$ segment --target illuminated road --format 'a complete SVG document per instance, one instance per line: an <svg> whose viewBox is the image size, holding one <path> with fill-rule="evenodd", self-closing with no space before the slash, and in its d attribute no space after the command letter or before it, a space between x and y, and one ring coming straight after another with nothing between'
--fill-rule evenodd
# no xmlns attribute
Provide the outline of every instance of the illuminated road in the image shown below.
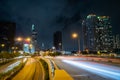
<svg viewBox="0 0 120 80"><path fill-rule="evenodd" d="M57 64L60 69L63 69L67 71L74 79L75 80L120 80L120 67L113 66L104 64L97 63L95 62L90 62L83 59L85 58L81 58L77 59L79 58L76 59L75 57L70 58L72 57L57 57L55 58L54 59L55 63Z"/></svg>
<svg viewBox="0 0 120 80"><path fill-rule="evenodd" d="M43 70L39 61L39 60L33 58L29 58L23 69L11 80L43 80L43 74L44 76L43 71Z"/></svg>

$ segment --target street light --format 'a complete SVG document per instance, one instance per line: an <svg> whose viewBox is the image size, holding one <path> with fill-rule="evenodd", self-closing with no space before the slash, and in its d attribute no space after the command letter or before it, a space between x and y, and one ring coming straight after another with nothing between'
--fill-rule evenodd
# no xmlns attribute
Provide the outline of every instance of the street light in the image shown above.
<svg viewBox="0 0 120 80"><path fill-rule="evenodd" d="M72 36L73 38L77 38L78 40L78 44L79 54L80 52L80 39L78 34L77 33L73 33Z"/></svg>
<svg viewBox="0 0 120 80"><path fill-rule="evenodd" d="M29 42L32 40L29 38L24 39Z"/></svg>
<svg viewBox="0 0 120 80"><path fill-rule="evenodd" d="M77 38L78 36L78 34L77 33L73 33L72 36L73 38Z"/></svg>
<svg viewBox="0 0 120 80"><path fill-rule="evenodd" d="M17 40L16 41L20 42L24 42L25 41L30 42L32 40L28 37L29 38L23 38L19 37L15 39Z"/></svg>
<svg viewBox="0 0 120 80"><path fill-rule="evenodd" d="M19 36L16 40L18 41L22 41L23 39L20 37Z"/></svg>
<svg viewBox="0 0 120 80"><path fill-rule="evenodd" d="M29 38L25 38L19 37L15 39L17 40L15 41L20 42L21 46L20 44L21 48L20 46L21 49L21 51L24 45L24 43L28 43L29 45L29 47L32 47L30 46L31 40L31 38L27 37ZM30 49L30 48L29 48L29 49Z"/></svg>
<svg viewBox="0 0 120 80"><path fill-rule="evenodd" d="M6 44L1 44L2 49L5 45Z"/></svg>
<svg viewBox="0 0 120 80"><path fill-rule="evenodd" d="M5 44L0 44L0 47L2 47L0 51L0 52L4 52L5 48L4 50L5 46Z"/></svg>

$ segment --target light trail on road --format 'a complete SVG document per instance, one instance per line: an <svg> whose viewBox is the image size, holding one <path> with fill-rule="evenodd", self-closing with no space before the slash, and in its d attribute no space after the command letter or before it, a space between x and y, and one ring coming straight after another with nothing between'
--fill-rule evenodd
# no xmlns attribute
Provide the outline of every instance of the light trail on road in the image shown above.
<svg viewBox="0 0 120 80"><path fill-rule="evenodd" d="M61 60L64 62L75 66L83 69L98 75L106 78L112 78L114 80L120 80L120 68L108 66L103 65L99 65L94 63L86 62L88 63L80 61L78 62L79 61L65 60Z"/></svg>
<svg viewBox="0 0 120 80"><path fill-rule="evenodd" d="M39 59L33 58L28 58L28 59L25 65L20 71L20 72L15 75L12 80L19 80L17 79L22 80L44 80L44 78L43 73L44 75L41 63L40 64Z"/></svg>

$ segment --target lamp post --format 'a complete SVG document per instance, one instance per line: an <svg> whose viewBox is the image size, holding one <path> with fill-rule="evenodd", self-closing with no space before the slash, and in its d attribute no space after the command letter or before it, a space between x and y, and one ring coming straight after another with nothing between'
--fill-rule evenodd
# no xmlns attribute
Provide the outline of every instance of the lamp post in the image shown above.
<svg viewBox="0 0 120 80"><path fill-rule="evenodd" d="M77 38L78 40L78 47L79 51L78 51L80 54L80 39L78 34L77 33L73 33L72 36L73 38Z"/></svg>

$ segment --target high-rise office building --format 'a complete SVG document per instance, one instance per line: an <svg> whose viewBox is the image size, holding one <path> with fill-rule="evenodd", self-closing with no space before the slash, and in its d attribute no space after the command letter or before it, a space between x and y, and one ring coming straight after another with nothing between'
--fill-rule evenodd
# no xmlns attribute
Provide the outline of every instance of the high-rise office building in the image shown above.
<svg viewBox="0 0 120 80"><path fill-rule="evenodd" d="M53 40L54 41L53 44L56 50L62 50L62 32L61 31L57 31L54 33Z"/></svg>
<svg viewBox="0 0 120 80"><path fill-rule="evenodd" d="M0 52L3 51L10 51L12 47L14 44L15 35L16 31L16 24L12 22L0 22Z"/></svg>
<svg viewBox="0 0 120 80"><path fill-rule="evenodd" d="M112 27L110 23L110 17L108 16L99 16L96 18L98 18L97 22L97 26L96 30L97 34L96 43L96 49L99 50L103 50L106 51L104 50L108 51L112 51L113 49L113 38L112 31Z"/></svg>
<svg viewBox="0 0 120 80"><path fill-rule="evenodd" d="M95 31L96 19L96 15L93 14L89 15L88 15L86 20L83 20L82 25L83 30L82 28L83 32L83 40L84 38L83 42L84 44L83 43L84 47L83 45L84 50L88 48L90 50L95 50L96 46L95 45L95 38L96 34Z"/></svg>
<svg viewBox="0 0 120 80"><path fill-rule="evenodd" d="M36 32L34 24L32 26L32 33L31 44L32 44L31 51L33 54L37 49L37 32Z"/></svg>
<svg viewBox="0 0 120 80"><path fill-rule="evenodd" d="M82 24L83 30L83 37L84 41L83 39L84 45L84 49L87 48L90 50L95 51L99 51L97 50L104 51L111 51L113 48L113 40L112 31L112 27L110 23L110 17L108 16L97 16L93 14L91 14L87 16L86 20L84 20Z"/></svg>

